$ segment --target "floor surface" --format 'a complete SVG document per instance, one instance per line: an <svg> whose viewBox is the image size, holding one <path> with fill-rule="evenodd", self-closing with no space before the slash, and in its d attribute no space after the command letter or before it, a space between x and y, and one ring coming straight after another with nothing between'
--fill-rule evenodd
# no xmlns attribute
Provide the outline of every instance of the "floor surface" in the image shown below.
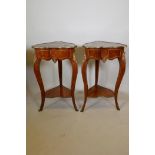
<svg viewBox="0 0 155 155"><path fill-rule="evenodd" d="M117 111L115 108L114 99L112 98L95 98L97 99L90 98L88 99L85 111L83 113L74 111L71 99L53 98L55 99L46 99L45 104L44 110L42 112L38 112L39 107L40 103L40 95L39 88L32 85L27 87L27 155L128 155L128 103L128 95L120 91L118 99L121 110ZM76 92L76 103L80 109L83 102L83 92ZM33 92L36 88L36 93L33 93L32 94L31 87L33 87Z"/></svg>

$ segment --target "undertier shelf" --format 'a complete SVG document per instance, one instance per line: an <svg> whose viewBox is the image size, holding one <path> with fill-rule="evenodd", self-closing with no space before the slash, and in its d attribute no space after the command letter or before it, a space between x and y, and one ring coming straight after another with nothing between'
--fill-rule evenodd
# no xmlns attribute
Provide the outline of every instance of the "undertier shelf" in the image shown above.
<svg viewBox="0 0 155 155"><path fill-rule="evenodd" d="M62 97L66 98L71 97L71 90L68 88L64 86L60 86L60 85L56 87L48 90L45 92L45 97L48 98Z"/></svg>
<svg viewBox="0 0 155 155"><path fill-rule="evenodd" d="M94 85L93 87L89 88L88 91L88 97L98 97L102 96L107 97L113 97L114 96L114 92L111 90L107 88L103 87L99 85L95 85L97 86Z"/></svg>

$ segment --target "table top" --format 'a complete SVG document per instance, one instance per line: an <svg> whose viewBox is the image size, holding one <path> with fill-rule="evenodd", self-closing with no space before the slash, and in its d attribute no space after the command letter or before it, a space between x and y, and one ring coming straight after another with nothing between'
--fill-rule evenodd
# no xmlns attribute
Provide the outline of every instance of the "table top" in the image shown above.
<svg viewBox="0 0 155 155"><path fill-rule="evenodd" d="M110 42L100 41L96 41L88 43L87 43L83 45L83 47L88 48L116 48L123 47L127 47L127 45L119 43Z"/></svg>
<svg viewBox="0 0 155 155"><path fill-rule="evenodd" d="M75 44L71 43L64 42L60 41L57 41L53 42L45 43L33 45L32 48L74 48L77 46Z"/></svg>

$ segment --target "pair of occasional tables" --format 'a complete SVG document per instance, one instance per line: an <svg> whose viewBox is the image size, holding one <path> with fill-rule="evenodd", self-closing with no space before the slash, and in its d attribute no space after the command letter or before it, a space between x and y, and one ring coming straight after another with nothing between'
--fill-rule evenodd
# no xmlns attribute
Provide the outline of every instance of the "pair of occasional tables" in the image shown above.
<svg viewBox="0 0 155 155"><path fill-rule="evenodd" d="M39 44L32 46L35 50L35 54L34 71L36 78L40 88L41 94L41 103L39 111L42 111L44 106L45 100L45 98L49 98L60 97L67 98L71 97L75 111L78 111L78 109L75 102L75 98L74 94L76 81L78 70L76 59L74 54L76 46L76 45L72 43L62 42L60 41L56 41L54 42ZM125 60L125 54L124 50L126 46L126 45L118 43L107 42L101 41L94 41L96 42L92 42L84 44L83 47L85 48L85 52L82 67L82 75L84 86L84 102L82 106L81 111L82 112L84 111L87 100L87 97L98 97L102 96L107 97L114 97L115 101L116 109L120 110L117 99L118 93L119 88L123 77L124 76L126 63ZM113 91L107 88L98 85L99 65L100 60L106 61L107 60L113 60L117 58L118 59L119 65L119 71L115 86L115 90ZM40 71L40 63L42 59L48 61L52 59L54 62L58 62L59 82L60 82L59 86L56 87L49 90L45 91ZM62 60L65 60L63 59L67 59L71 62L72 68L72 72L71 87L70 89L63 86L62 79ZM88 61L91 59L95 60L95 83L93 87L89 88L88 89L87 74L87 67Z"/></svg>

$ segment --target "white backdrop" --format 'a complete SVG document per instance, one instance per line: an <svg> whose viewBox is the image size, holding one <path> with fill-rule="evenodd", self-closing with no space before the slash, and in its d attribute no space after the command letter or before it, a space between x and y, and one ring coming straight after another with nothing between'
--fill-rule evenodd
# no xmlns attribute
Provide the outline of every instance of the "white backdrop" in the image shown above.
<svg viewBox="0 0 155 155"><path fill-rule="evenodd" d="M128 31L129 27L129 16L128 18L129 11L128 0L27 0L27 50L32 50L31 47L33 44L45 42L55 41L59 41L72 42L78 45L88 42L98 40L117 42L123 43L128 45L129 41ZM113 61L108 61L100 64L99 82L100 84L108 87L113 88L117 77L119 66L117 60ZM47 62L43 64L41 70L46 88L49 88L58 85L58 77L57 64L53 65L55 63ZM76 86L76 90L80 90L83 91L83 86L81 72L81 66L84 49L76 49L76 55L78 62L79 68ZM63 80L65 85L70 87L71 71L70 65L66 59L63 64ZM128 92L128 55L129 51L127 47L126 52L127 66L125 75L120 88L121 91ZM94 81L94 68L93 61L91 61L88 67L88 79L89 85L93 85Z"/></svg>

